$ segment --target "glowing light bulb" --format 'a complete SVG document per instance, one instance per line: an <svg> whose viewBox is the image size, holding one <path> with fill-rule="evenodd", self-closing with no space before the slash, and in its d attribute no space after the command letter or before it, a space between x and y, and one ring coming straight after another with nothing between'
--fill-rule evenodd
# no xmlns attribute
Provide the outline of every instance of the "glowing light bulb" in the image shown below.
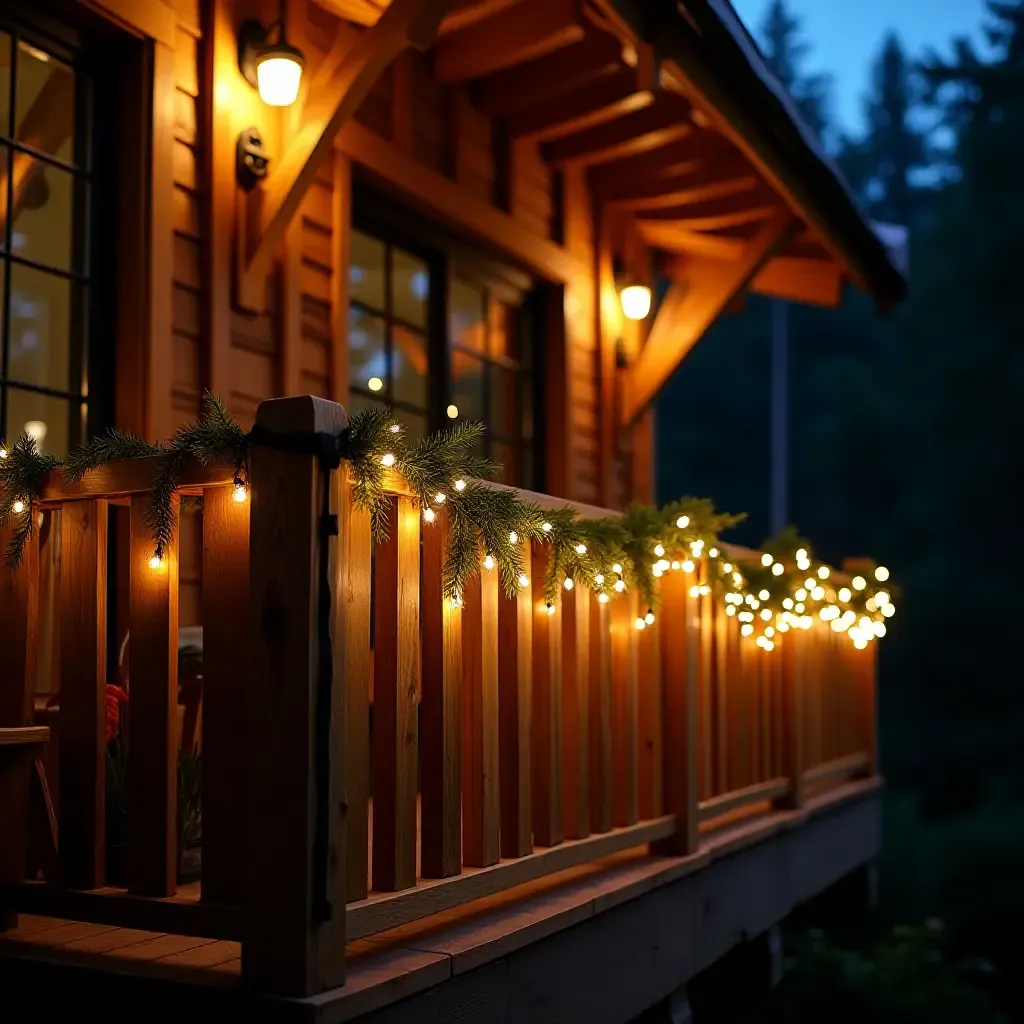
<svg viewBox="0 0 1024 1024"><path fill-rule="evenodd" d="M8 459L8 451L5 447L0 446L0 459Z"/></svg>
<svg viewBox="0 0 1024 1024"><path fill-rule="evenodd" d="M623 571L622 565L619 563L614 563L612 567L612 571L619 575L621 575Z"/></svg>
<svg viewBox="0 0 1024 1024"><path fill-rule="evenodd" d="M688 516L682 515L676 519L676 524L677 528L682 529L686 528L689 524L690 521Z"/></svg>
<svg viewBox="0 0 1024 1024"><path fill-rule="evenodd" d="M889 570L884 566L880 566L875 569L875 579L880 582L886 582L889 578Z"/></svg>
<svg viewBox="0 0 1024 1024"><path fill-rule="evenodd" d="M257 59L255 70L257 88L261 99L268 105L280 107L288 106L296 100L303 72L303 62L298 51L287 48L280 51L274 49Z"/></svg>
<svg viewBox="0 0 1024 1024"><path fill-rule="evenodd" d="M819 601L823 599L825 593L824 588L820 586L815 586L811 592L811 597L815 600Z"/></svg>
<svg viewBox="0 0 1024 1024"><path fill-rule="evenodd" d="M367 383L369 390L376 392L382 390L384 385L382 379L378 377L370 377Z"/></svg>
<svg viewBox="0 0 1024 1024"><path fill-rule="evenodd" d="M447 415L450 419L454 419L458 417L459 413L458 407L454 403L447 406L446 411Z"/></svg>
<svg viewBox="0 0 1024 1024"><path fill-rule="evenodd" d="M887 605L881 609L883 616L887 618L892 617L895 613L895 609L892 604Z"/></svg>
<svg viewBox="0 0 1024 1024"><path fill-rule="evenodd" d="M886 635L886 627L883 622L877 621L879 622L873 622L872 627L874 633L876 637L881 638Z"/></svg>
<svg viewBox="0 0 1024 1024"><path fill-rule="evenodd" d="M795 611L799 614L803 614L805 610L805 606L802 602L798 602L795 606Z"/></svg>
<svg viewBox="0 0 1024 1024"><path fill-rule="evenodd" d="M758 598L763 601L769 600L770 596L769 590L762 589L758 594Z"/></svg>
<svg viewBox="0 0 1024 1024"><path fill-rule="evenodd" d="M713 559L718 557L719 553L718 548L713 547L708 550L708 556Z"/></svg>
<svg viewBox="0 0 1024 1024"><path fill-rule="evenodd" d="M692 573L695 567L695 563L690 559L686 559L686 560L682 562L682 568L684 572L688 573Z"/></svg>
<svg viewBox="0 0 1024 1024"><path fill-rule="evenodd" d="M733 572L733 566L729 563L725 563L722 567L722 571L727 574Z"/></svg>
<svg viewBox="0 0 1024 1024"><path fill-rule="evenodd" d="M761 564L766 567L771 565L773 561L773 555L766 553L761 556Z"/></svg>
<svg viewBox="0 0 1024 1024"><path fill-rule="evenodd" d="M798 560L802 560L807 557L807 553L806 549L801 548L796 551L795 556Z"/></svg>
<svg viewBox="0 0 1024 1024"><path fill-rule="evenodd" d="M595 575L594 580L597 585L603 585L605 578L603 574L599 573Z"/></svg>
<svg viewBox="0 0 1024 1024"><path fill-rule="evenodd" d="M451 606L454 608L461 608L463 605L463 600L460 595L456 595L451 598Z"/></svg>
<svg viewBox="0 0 1024 1024"><path fill-rule="evenodd" d="M624 287L620 293L620 298L623 314L627 319L639 321L645 319L651 311L652 293L650 288L644 285L635 284Z"/></svg>
<svg viewBox="0 0 1024 1024"><path fill-rule="evenodd" d="M778 576L782 575L784 571L784 566L780 563L777 562L772 565L772 571L773 575Z"/></svg>
<svg viewBox="0 0 1024 1024"><path fill-rule="evenodd" d="M386 453L381 458L381 464L384 466L389 468L394 466L396 461L395 455L391 453Z"/></svg>
<svg viewBox="0 0 1024 1024"><path fill-rule="evenodd" d="M866 586L866 580L861 576L855 576L852 581L852 585L855 590L862 591Z"/></svg>
<svg viewBox="0 0 1024 1024"><path fill-rule="evenodd" d="M655 615L652 609L649 608L644 617L647 625L652 625L655 621Z"/></svg>
<svg viewBox="0 0 1024 1024"><path fill-rule="evenodd" d="M608 595L604 593L598 594L598 601L603 604L608 603L609 599Z"/></svg>
<svg viewBox="0 0 1024 1024"><path fill-rule="evenodd" d="M233 500L237 503L244 503L247 498L247 487L243 484L240 483L235 485L232 495Z"/></svg>
<svg viewBox="0 0 1024 1024"><path fill-rule="evenodd" d="M784 609L789 610L793 609L794 603L791 598L786 598L782 600L782 605Z"/></svg>
<svg viewBox="0 0 1024 1024"><path fill-rule="evenodd" d="M771 626L767 626L764 631L764 636L770 638L775 635L775 629Z"/></svg>
<svg viewBox="0 0 1024 1024"><path fill-rule="evenodd" d="M467 485L465 480L461 479L457 479L454 484L455 491L461 492L465 490Z"/></svg>
<svg viewBox="0 0 1024 1024"><path fill-rule="evenodd" d="M754 627L749 624L744 624L741 628L741 636L750 636L754 631Z"/></svg>
<svg viewBox="0 0 1024 1024"><path fill-rule="evenodd" d="M426 523L433 523L436 517L434 511L430 508L426 508L423 512L423 517Z"/></svg>
<svg viewBox="0 0 1024 1024"><path fill-rule="evenodd" d="M552 529L552 524L549 522L544 522L542 525L542 529L546 532L550 532Z"/></svg>
<svg viewBox="0 0 1024 1024"><path fill-rule="evenodd" d="M673 560L671 563L671 569L674 571L679 571L681 568L681 562L678 560Z"/></svg>
<svg viewBox="0 0 1024 1024"><path fill-rule="evenodd" d="M625 582L621 578L615 582L614 587L615 591L620 593L626 590L626 586Z"/></svg>
<svg viewBox="0 0 1024 1024"><path fill-rule="evenodd" d="M575 546L575 550L577 554L582 555L586 553L587 549L585 544L580 543Z"/></svg>
<svg viewBox="0 0 1024 1024"><path fill-rule="evenodd" d="M636 629L639 631L645 629L646 625L645 619L641 617L637 617L634 624Z"/></svg>
<svg viewBox="0 0 1024 1024"><path fill-rule="evenodd" d="M856 649L861 650L866 649L868 641L861 637L859 637L854 640L854 645Z"/></svg>
<svg viewBox="0 0 1024 1024"><path fill-rule="evenodd" d="M732 616L736 616L736 609L734 605L728 604L725 610L727 615Z"/></svg>
<svg viewBox="0 0 1024 1024"><path fill-rule="evenodd" d="M659 557L659 558L665 554L665 548L660 543L655 546L654 551L655 555Z"/></svg>
<svg viewBox="0 0 1024 1024"><path fill-rule="evenodd" d="M514 531L510 531L509 536L509 541L512 545L518 543L519 538L518 534Z"/></svg>
<svg viewBox="0 0 1024 1024"><path fill-rule="evenodd" d="M778 624L778 632L783 633L788 632L790 628L790 623L783 621Z"/></svg>
<svg viewBox="0 0 1024 1024"><path fill-rule="evenodd" d="M805 586L808 591L812 591L817 585L816 581L812 578L808 578L805 582Z"/></svg>
<svg viewBox="0 0 1024 1024"><path fill-rule="evenodd" d="M840 601L845 603L849 601L852 597L852 591L848 588L844 587L839 589L838 596Z"/></svg>
<svg viewBox="0 0 1024 1024"><path fill-rule="evenodd" d="M492 571L495 565L495 562L492 556L488 554L483 561L483 567L488 571Z"/></svg>
<svg viewBox="0 0 1024 1024"><path fill-rule="evenodd" d="M565 590L570 591L574 588L574 583L571 577L566 577L563 583Z"/></svg>
<svg viewBox="0 0 1024 1024"><path fill-rule="evenodd" d="M394 423L389 428L391 433L396 434L400 433L402 428L400 424Z"/></svg>
<svg viewBox="0 0 1024 1024"><path fill-rule="evenodd" d="M760 616L763 621L770 621L772 617L772 613L770 609L765 608L760 611Z"/></svg>
<svg viewBox="0 0 1024 1024"><path fill-rule="evenodd" d="M554 603L548 602L545 604L545 608L547 615L552 616L555 614L555 608Z"/></svg>
<svg viewBox="0 0 1024 1024"><path fill-rule="evenodd" d="M795 597L797 601L801 601L805 600L807 595L806 591L802 587L795 592Z"/></svg>
<svg viewBox="0 0 1024 1024"><path fill-rule="evenodd" d="M830 569L826 566L820 566L817 572L818 577L822 580L824 580L828 578L830 574Z"/></svg>
<svg viewBox="0 0 1024 1024"><path fill-rule="evenodd" d="M163 564L163 560L162 556L159 552L155 552L149 560L149 567L154 570L160 569Z"/></svg>
<svg viewBox="0 0 1024 1024"><path fill-rule="evenodd" d="M12 505L12 509L15 514L20 514L24 511L25 507L24 502L19 499L14 501Z"/></svg>
<svg viewBox="0 0 1024 1024"><path fill-rule="evenodd" d="M888 592L884 590L879 590L874 596L876 603L880 608L890 603L891 598Z"/></svg>
<svg viewBox="0 0 1024 1024"><path fill-rule="evenodd" d="M525 574L521 574L518 578L519 587L524 588L529 585L529 577Z"/></svg>
<svg viewBox="0 0 1024 1024"><path fill-rule="evenodd" d="M434 499L435 503L439 504L443 504L446 500L446 496L443 492L439 492L435 494Z"/></svg>
<svg viewBox="0 0 1024 1024"><path fill-rule="evenodd" d="M700 588L696 585L692 585L689 591L690 598L696 598L700 596Z"/></svg>

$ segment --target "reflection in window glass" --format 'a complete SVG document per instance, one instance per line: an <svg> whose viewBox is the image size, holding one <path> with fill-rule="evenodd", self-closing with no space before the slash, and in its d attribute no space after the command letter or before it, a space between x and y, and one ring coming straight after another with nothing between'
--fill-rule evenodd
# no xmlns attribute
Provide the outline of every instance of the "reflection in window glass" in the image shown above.
<svg viewBox="0 0 1024 1024"><path fill-rule="evenodd" d="M520 377L515 370L493 365L490 369L490 425L492 430L505 437L515 437L517 430L518 408L518 394Z"/></svg>
<svg viewBox="0 0 1024 1024"><path fill-rule="evenodd" d="M392 299L394 316L417 327L426 328L427 323L430 288L428 267L426 263L398 249L394 249L392 255Z"/></svg>
<svg viewBox="0 0 1024 1024"><path fill-rule="evenodd" d="M428 402L428 384L429 364L426 337L397 324L392 326L392 395L394 400L411 404L426 409Z"/></svg>
<svg viewBox="0 0 1024 1024"><path fill-rule="evenodd" d="M77 390L71 380L69 335L72 285L68 280L14 262L11 268L11 286L9 298L8 341L8 379L15 382L32 384L62 391Z"/></svg>
<svg viewBox="0 0 1024 1024"><path fill-rule="evenodd" d="M66 163L72 163L74 150L75 80L73 70L67 65L24 40L19 40L17 56L16 107L16 140L37 151L54 156Z"/></svg>
<svg viewBox="0 0 1024 1024"><path fill-rule="evenodd" d="M61 457L67 454L72 433L71 426L71 416L82 416L82 407L60 398L12 387L6 389L7 409L7 434L12 437L27 433L35 439L37 448L41 453Z"/></svg>
<svg viewBox="0 0 1024 1024"><path fill-rule="evenodd" d="M11 64L11 36L4 32L0 32L0 136L10 138L10 132L8 123L10 102L10 76L5 69L9 69Z"/></svg>
<svg viewBox="0 0 1024 1024"><path fill-rule="evenodd" d="M72 270L72 248L74 208L74 177L71 173L19 154L15 161L25 163L19 170L28 169L23 180L23 192L16 209L11 239L13 252L36 263L62 270Z"/></svg>
<svg viewBox="0 0 1024 1024"><path fill-rule="evenodd" d="M458 410L460 419L486 422L485 399L485 379L484 362L477 357L458 349L453 349L451 353L452 399Z"/></svg>
<svg viewBox="0 0 1024 1024"><path fill-rule="evenodd" d="M388 376L385 345L386 325L383 318L367 313L354 306L350 309L349 320L350 373L350 382L353 387L372 392L382 392Z"/></svg>
<svg viewBox="0 0 1024 1024"><path fill-rule="evenodd" d="M382 312L386 306L385 287L386 247L383 243L357 231L351 232L349 279L350 297L354 301Z"/></svg>
<svg viewBox="0 0 1024 1024"><path fill-rule="evenodd" d="M486 344L486 322L484 317L485 299L484 291L457 278L452 278L449 295L449 340L452 345L459 345L482 352Z"/></svg>

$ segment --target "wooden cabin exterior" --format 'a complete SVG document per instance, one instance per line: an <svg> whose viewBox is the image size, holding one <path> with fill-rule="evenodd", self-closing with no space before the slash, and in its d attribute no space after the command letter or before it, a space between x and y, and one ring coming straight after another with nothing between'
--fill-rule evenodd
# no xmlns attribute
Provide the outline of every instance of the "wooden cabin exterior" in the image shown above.
<svg viewBox="0 0 1024 1024"><path fill-rule="evenodd" d="M482 419L505 483L593 513L653 499L653 398L687 351L747 291L834 306L850 284L891 305L904 287L883 246L777 87L726 0L7 0L0 14L0 437L27 431L54 456L110 425L157 441L197 418L204 389L219 394L242 425L343 427L344 412L386 402L414 437L457 419ZM422 625L396 595L421 574L418 519L371 561L366 527L338 482L342 665L337 672L348 719L336 763L348 800L331 838L332 921L308 917L312 838L304 806L316 785L308 762L309 692L272 700L273 681L234 670L252 580L286 579L297 608L313 592L310 459L293 456L275 469L295 490L237 518L222 469L192 467L185 490L205 493L204 516L185 515L165 583L142 582L137 518L148 481L145 465L47 485L43 528L20 572L0 580L0 641L13 653L0 678L0 768L4 727L34 727L39 778L55 789L60 839L44 881L26 880L17 842L0 862L0 906L25 914L0 941L0 960L33 949L32 970L125 968L119 949L149 978L157 960L199 1006L220 1005L207 981L229 979L245 999L267 990L302 1019L347 1019L417 993L436 1002L436 987L513 960L587 918L593 965L622 953L601 913L631 901L641 932L652 909L717 891L732 916L684 938L686 966L661 967L623 1003L596 998L587 1020L640 1010L878 850L873 660L826 640L792 648L770 668L750 664L717 609L667 585L663 597L681 628L634 638L629 610L614 614L577 594L549 621L493 592L456 642L423 568ZM104 887L102 693L130 629L134 667L160 683L132 697L132 731L150 753L135 774L127 894ZM203 885L178 887L175 854L177 628L201 625L205 633ZM295 102L272 107L245 76L244 33L277 22L305 62ZM446 667L458 661L490 696L466 710L452 739ZM296 525L285 551L247 545L284 510ZM740 911L727 900L741 855L762 893ZM653 309L638 321L623 316L622 290L631 283L653 290ZM418 683L411 703L378 701L413 657ZM290 671L312 687L314 655L300 643L284 654ZM401 736L420 703L419 761L401 758ZM272 754L291 789L269 792L258 765ZM368 774L370 675L378 702L372 780ZM24 810L22 788L0 792L0 808ZM406 523L413 505L395 484L396 524ZM423 535L422 565L441 557ZM60 713L41 708L59 690Z"/></svg>

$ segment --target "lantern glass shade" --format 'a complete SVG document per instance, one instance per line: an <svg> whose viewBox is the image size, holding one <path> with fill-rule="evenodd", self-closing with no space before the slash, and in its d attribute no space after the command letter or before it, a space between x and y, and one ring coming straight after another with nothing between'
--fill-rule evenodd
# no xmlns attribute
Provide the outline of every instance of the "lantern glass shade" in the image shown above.
<svg viewBox="0 0 1024 1024"><path fill-rule="evenodd" d="M291 105L297 98L303 70L303 64L299 55L288 47L283 47L279 50L271 49L258 57L256 63L256 74L259 94L264 103L271 106L282 107Z"/></svg>
<svg viewBox="0 0 1024 1024"><path fill-rule="evenodd" d="M632 284L621 289L620 298L623 314L628 319L637 321L645 319L650 313L652 301L651 289L644 285Z"/></svg>

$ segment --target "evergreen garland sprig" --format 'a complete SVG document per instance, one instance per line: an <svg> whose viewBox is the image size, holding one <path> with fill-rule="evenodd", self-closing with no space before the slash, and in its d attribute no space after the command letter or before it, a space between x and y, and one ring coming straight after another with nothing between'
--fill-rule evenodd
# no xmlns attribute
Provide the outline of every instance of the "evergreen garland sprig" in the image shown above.
<svg viewBox="0 0 1024 1024"><path fill-rule="evenodd" d="M25 547L34 530L34 504L42 497L42 488L46 475L61 464L59 459L38 452L35 439L24 432L10 447L0 439L0 528L13 520L15 524L5 555L5 566L12 571L21 564Z"/></svg>

